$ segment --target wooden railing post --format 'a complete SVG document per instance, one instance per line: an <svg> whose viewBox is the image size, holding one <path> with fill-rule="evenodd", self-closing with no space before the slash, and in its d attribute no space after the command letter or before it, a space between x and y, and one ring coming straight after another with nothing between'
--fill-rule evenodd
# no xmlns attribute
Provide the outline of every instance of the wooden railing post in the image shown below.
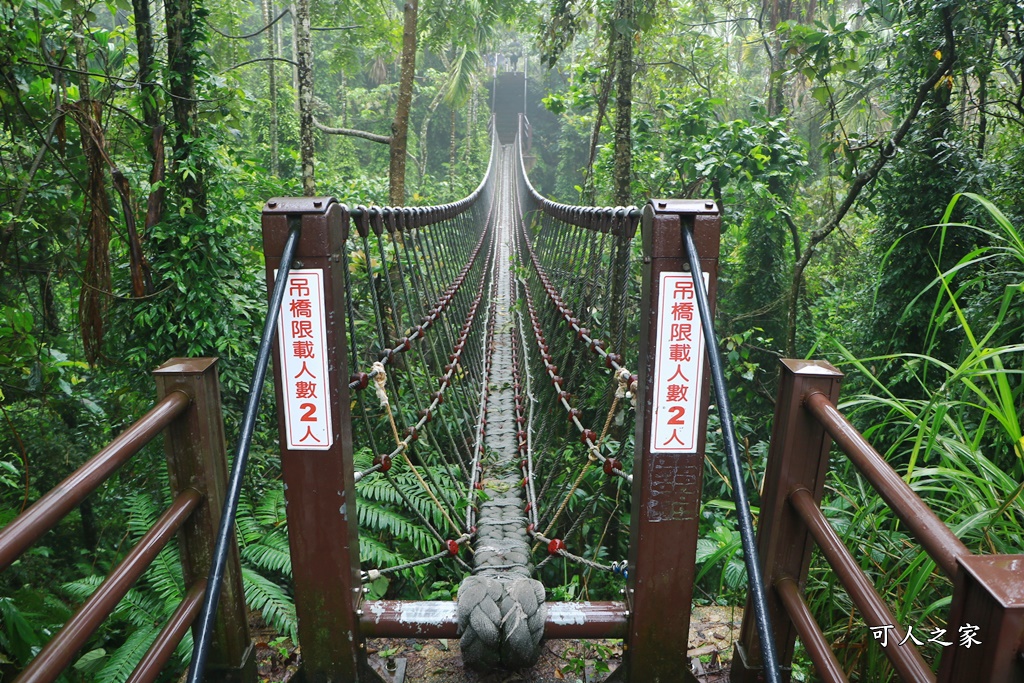
<svg viewBox="0 0 1024 683"><path fill-rule="evenodd" d="M1024 679L1024 555L1001 555L983 556L972 555L957 557L958 571L955 579L953 597L943 641L952 643L942 651L937 679L938 683L956 683L962 681L982 681L986 683L1021 683Z"/></svg>
<svg viewBox="0 0 1024 683"><path fill-rule="evenodd" d="M816 419L802 405L806 396L815 392L824 394L834 405L838 399L842 373L825 361L782 360L781 374L759 517L757 542L780 667L788 681L797 632L774 586L781 580L792 580L803 592L812 551L812 538L799 517L787 501L789 492L796 488L803 488L810 492L819 506L829 465L829 451L833 441ZM732 683L752 683L758 680L761 670L760 649L752 604L748 598L736 653L732 661L731 678Z"/></svg>
<svg viewBox="0 0 1024 683"><path fill-rule="evenodd" d="M280 439L280 452L286 499L298 626L303 658L303 677L309 683L374 680L373 674L365 666L365 649L358 625L357 608L362 597L348 380L344 278L342 255L349 227L347 208L328 197L274 198L265 205L262 221L268 291L272 291L287 235L295 227L302 229L284 297L273 359Z"/></svg>
<svg viewBox="0 0 1024 683"><path fill-rule="evenodd" d="M630 615L623 670L614 678L635 683L660 683L691 680L686 652L694 579L710 381L703 346L699 344L700 328L681 232L683 225L692 225L703 269L707 276L710 303L713 308L717 291L720 220L715 202L684 200L654 200L643 209L642 232L644 255L637 399L636 452L633 473L629 566L626 600ZM658 432L659 409L663 418Z"/></svg>
<svg viewBox="0 0 1024 683"><path fill-rule="evenodd" d="M166 429L165 447L173 497L189 487L204 494L204 501L184 524L179 535L179 547L186 588L206 578L210 568L227 484L227 463L219 381L215 358L172 358L153 372L159 399L176 390L185 392L192 399L188 410ZM237 545L232 545L226 567L216 627L204 680L247 683L256 681L255 651L250 639Z"/></svg>

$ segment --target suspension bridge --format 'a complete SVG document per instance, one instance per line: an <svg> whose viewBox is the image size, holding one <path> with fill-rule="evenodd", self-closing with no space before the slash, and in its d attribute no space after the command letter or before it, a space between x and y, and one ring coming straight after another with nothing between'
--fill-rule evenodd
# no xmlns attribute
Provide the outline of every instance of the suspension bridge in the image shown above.
<svg viewBox="0 0 1024 683"><path fill-rule="evenodd" d="M377 681L389 675L370 668L364 641L370 637L457 638L467 667L524 670L536 663L544 639L622 638L625 657L608 681L692 681L686 656L710 399L713 391L726 449L720 455L731 475L750 593L731 674L733 682L787 680L798 636L823 680L847 679L801 596L813 546L821 548L868 626L892 625L894 639L907 636L819 510L832 442L850 457L954 583L949 620L980 625L982 644L945 650L936 674L912 644L884 650L903 681L1020 681L1024 631L1023 556L973 556L836 409L841 373L825 362L784 360L771 451L755 539L712 321L718 286L719 213L712 200L654 200L644 207L575 207L546 200L529 183L529 123L514 107L502 106L494 122L490 164L477 190L458 202L432 207L349 207L329 197L270 199L262 212L269 311L238 443L228 470L214 359L173 359L155 371L159 400L150 413L0 532L0 569L8 566L147 442L164 432L174 502L154 527L16 680L55 681L164 545L178 533L188 593L129 680L154 681L189 628L196 641L188 680L256 680L233 525L264 379L272 359L304 681ZM377 566L359 557L360 497L383 487L425 531L415 539L421 558ZM438 562L463 576L455 600L407 601L368 598L366 584ZM551 601L542 570L556 560L607 573L620 590L613 601ZM628 527L628 555L615 558L611 537ZM593 546L579 543L585 523L604 529Z"/></svg>

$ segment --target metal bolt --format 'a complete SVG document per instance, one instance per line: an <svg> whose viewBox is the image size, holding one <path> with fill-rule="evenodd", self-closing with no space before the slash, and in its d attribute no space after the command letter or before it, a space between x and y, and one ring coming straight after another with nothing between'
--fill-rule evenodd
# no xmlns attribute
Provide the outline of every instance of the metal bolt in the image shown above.
<svg viewBox="0 0 1024 683"><path fill-rule="evenodd" d="M706 201L708 202L705 202L705 208L709 210L713 209L714 207L714 202L710 201Z"/></svg>
<svg viewBox="0 0 1024 683"><path fill-rule="evenodd" d="M321 208L323 204L323 202L319 200L315 200L312 205L316 208ZM708 208L712 208L709 205Z"/></svg>
<svg viewBox="0 0 1024 683"><path fill-rule="evenodd" d="M666 209L667 207L667 203L665 202L658 202L658 207L661 209Z"/></svg>
<svg viewBox="0 0 1024 683"><path fill-rule="evenodd" d="M277 202L273 201L269 201L271 202L268 202L268 208L269 208L273 209L277 207Z"/></svg>

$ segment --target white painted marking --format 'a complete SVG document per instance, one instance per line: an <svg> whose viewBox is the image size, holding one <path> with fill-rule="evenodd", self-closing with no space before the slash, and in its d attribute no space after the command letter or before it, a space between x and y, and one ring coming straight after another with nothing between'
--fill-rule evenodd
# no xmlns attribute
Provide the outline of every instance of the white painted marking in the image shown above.
<svg viewBox="0 0 1024 683"><path fill-rule="evenodd" d="M553 624L560 625L581 625L586 623L586 615L584 611L577 606L570 603L556 603L547 605L547 617Z"/></svg>
<svg viewBox="0 0 1024 683"><path fill-rule="evenodd" d="M403 623L441 625L455 621L457 605L453 602L426 601L422 602L405 603L401 607L399 621Z"/></svg>

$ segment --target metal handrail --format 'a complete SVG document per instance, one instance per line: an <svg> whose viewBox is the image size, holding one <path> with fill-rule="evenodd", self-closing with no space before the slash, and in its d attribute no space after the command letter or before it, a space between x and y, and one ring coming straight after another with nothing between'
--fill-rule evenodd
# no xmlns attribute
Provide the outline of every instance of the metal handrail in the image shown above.
<svg viewBox="0 0 1024 683"><path fill-rule="evenodd" d="M290 271L301 233L301 222L297 220L292 222L282 255L271 298L248 397L219 525L214 553L200 616L188 676L189 683L199 683L202 677L211 642L229 550L233 543L234 522L238 507L242 484L274 340L276 336L278 319Z"/></svg>
<svg viewBox="0 0 1024 683"><path fill-rule="evenodd" d="M200 579L194 583L175 611L171 616L129 678L125 683L149 683L155 679L172 656L176 648L194 621L199 612L207 584L205 579Z"/></svg>
<svg viewBox="0 0 1024 683"><path fill-rule="evenodd" d="M88 461L42 497L0 531L0 573L15 561L38 539L57 524L121 466L160 433L168 425L188 408L191 399L184 392L174 391L158 402L155 406Z"/></svg>
<svg viewBox="0 0 1024 683"><path fill-rule="evenodd" d="M692 226L684 224L681 228L683 241L694 285L695 296L700 316L712 378L713 387L726 449L726 458L729 470L748 579L748 586L755 613L755 620L761 644L764 670L768 683L779 683L781 679L778 664L778 658L773 637L763 577L759 560L750 508L742 473L742 468L724 374L708 298L700 268L700 259L694 239Z"/></svg>
<svg viewBox="0 0 1024 683"><path fill-rule="evenodd" d="M891 625L902 639L905 635L893 615L857 562L823 514L813 496L806 488L797 488L789 493L788 500L805 525L852 600L870 626ZM915 646L909 642L895 648L885 648L884 652L898 672L901 680L916 683L934 683L935 677Z"/></svg>
<svg viewBox="0 0 1024 683"><path fill-rule="evenodd" d="M56 680L64 669L71 663L77 653L115 608L138 578L147 570L154 560L203 499L204 495L191 487L179 494L170 506L138 543L54 637L49 641L15 681L39 683Z"/></svg>
<svg viewBox="0 0 1024 683"><path fill-rule="evenodd" d="M899 518L906 524L913 535L948 578L953 579L957 572L957 558L970 555L970 550L949 528L916 494L912 489L828 399L829 398L816 391L804 399L804 405L821 424Z"/></svg>

